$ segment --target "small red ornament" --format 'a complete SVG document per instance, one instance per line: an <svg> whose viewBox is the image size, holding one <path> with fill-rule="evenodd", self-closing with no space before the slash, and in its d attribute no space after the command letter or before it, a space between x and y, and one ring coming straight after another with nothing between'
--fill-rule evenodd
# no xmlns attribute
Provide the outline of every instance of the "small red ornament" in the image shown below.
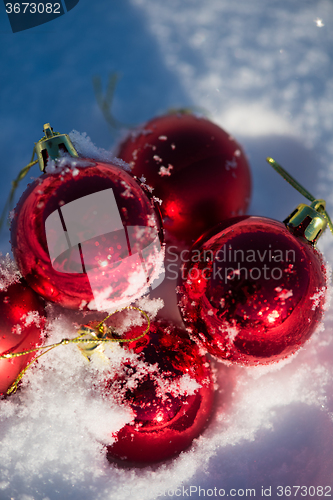
<svg viewBox="0 0 333 500"><path fill-rule="evenodd" d="M161 209L166 230L174 237L189 244L207 230L223 220L246 212L251 197L251 178L249 165L241 147L233 138L217 125L206 119L190 114L181 112L155 118L146 123L143 127L128 137L118 148L115 155L132 165L132 175L146 178L148 184L154 188L153 194L162 200Z"/></svg>
<svg viewBox="0 0 333 500"><path fill-rule="evenodd" d="M26 351L34 348L41 343L42 333L45 323L45 315L44 304L42 300L32 289L28 287L24 280L20 280L12 283L0 291L0 356ZM6 392L15 381L20 373L29 363L36 354L32 353L23 356L0 360L0 395L5 394Z"/></svg>
<svg viewBox="0 0 333 500"><path fill-rule="evenodd" d="M33 182L23 194L15 210L11 228L11 240L14 257L22 274L33 289L46 299L68 308L107 310L120 307L144 294L153 281L158 277L163 265L162 232L156 208L137 181L119 166L78 158L76 153L67 136L54 133L47 124L44 129L46 136L38 143L40 162L47 172ZM64 148L73 155L59 158L59 150Z"/></svg>
<svg viewBox="0 0 333 500"><path fill-rule="evenodd" d="M327 284L326 272L321 254L313 247L326 225L325 201L316 199L311 206L301 205L283 223L262 217L242 217L222 223L198 240L191 251L191 260L182 268L182 278L178 289L180 310L191 336L209 352L218 358L247 365L266 364L282 359L297 351L312 334L318 325L322 316Z"/></svg>
<svg viewBox="0 0 333 500"><path fill-rule="evenodd" d="M199 353L199 349L189 338L185 331L169 324L156 322L151 325L149 334L140 341L130 343L128 347L140 355L137 363L130 359L124 365L123 373L108 382L108 388L119 403L129 405L135 414L135 423L125 425L116 435L117 441L107 448L107 455L110 461L115 459L139 464L156 462L170 458L185 450L206 426L212 410L214 390L210 368L207 359ZM133 330L128 334L133 335Z"/></svg>

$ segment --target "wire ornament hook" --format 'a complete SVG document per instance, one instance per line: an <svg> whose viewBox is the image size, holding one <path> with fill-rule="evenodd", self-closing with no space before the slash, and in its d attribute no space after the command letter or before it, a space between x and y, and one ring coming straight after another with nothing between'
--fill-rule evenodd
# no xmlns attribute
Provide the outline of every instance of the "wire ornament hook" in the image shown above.
<svg viewBox="0 0 333 500"><path fill-rule="evenodd" d="M312 202L318 202L318 212L323 215L327 222L328 226L333 235L333 224L331 219L325 208L324 204L321 202L324 200L319 200L316 198L297 181L280 165L271 157L267 157L266 160L275 170L277 172L295 189L307 199Z"/></svg>

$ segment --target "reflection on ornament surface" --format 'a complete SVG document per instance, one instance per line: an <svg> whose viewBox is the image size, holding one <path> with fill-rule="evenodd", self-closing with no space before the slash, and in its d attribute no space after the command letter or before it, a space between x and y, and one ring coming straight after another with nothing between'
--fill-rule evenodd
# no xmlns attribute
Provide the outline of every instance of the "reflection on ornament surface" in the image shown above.
<svg viewBox="0 0 333 500"><path fill-rule="evenodd" d="M14 257L23 275L34 290L45 298L68 308L107 310L119 308L143 295L155 281L155 285L163 279L163 262L162 231L155 207L136 180L118 166L82 159L62 158L56 161L52 173L47 173L32 183L22 196L16 208L12 223L11 238Z"/></svg>
<svg viewBox="0 0 333 500"><path fill-rule="evenodd" d="M138 177L144 176L148 184L154 188L153 194L163 201L161 208L166 230L172 237L190 244L204 232L222 220L245 213L251 197L251 177L249 164L241 147L237 141L220 127L207 119L196 115L179 111L152 119L122 142L115 153L117 157L121 158L132 166L132 173Z"/></svg>
<svg viewBox="0 0 333 500"><path fill-rule="evenodd" d="M319 324L323 311L326 288L326 272L321 255L303 238L296 238L281 222L257 217L244 217L218 226L198 240L193 250L191 262L185 264L178 289L180 310L191 336L209 352L217 357L225 360L249 365L270 363L284 358L297 351L312 334Z"/></svg>

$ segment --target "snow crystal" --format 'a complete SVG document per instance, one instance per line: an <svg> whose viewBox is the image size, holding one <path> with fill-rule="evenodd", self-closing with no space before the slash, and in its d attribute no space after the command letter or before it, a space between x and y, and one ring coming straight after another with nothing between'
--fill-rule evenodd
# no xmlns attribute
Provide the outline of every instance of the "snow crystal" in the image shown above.
<svg viewBox="0 0 333 500"><path fill-rule="evenodd" d="M313 295L313 296L309 298L313 301L312 310L314 310L319 306L320 302L325 295L326 295L326 287L323 287L323 288Z"/></svg>
<svg viewBox="0 0 333 500"><path fill-rule="evenodd" d="M62 174L69 172L71 172L74 178L78 173L78 167L86 168L94 165L94 163L86 159L74 157L67 155L63 155L63 156L54 160L48 160L47 165L44 171L49 174L53 174L57 173Z"/></svg>
<svg viewBox="0 0 333 500"><path fill-rule="evenodd" d="M160 298L157 298L151 299L149 295L142 297L135 302L136 306L144 310L149 315L151 320L155 319L156 316L158 312L162 309L164 305L164 301Z"/></svg>
<svg viewBox="0 0 333 500"><path fill-rule="evenodd" d="M231 159L233 160L227 160L225 163L225 167L228 172L230 169L234 169L237 168L237 162L236 158Z"/></svg>
<svg viewBox="0 0 333 500"><path fill-rule="evenodd" d="M193 395L201 386L197 381L191 378L188 374L185 374L181 377L171 382L170 381L166 381L163 387L164 392L170 392L173 396L186 395Z"/></svg>
<svg viewBox="0 0 333 500"><path fill-rule="evenodd" d="M41 318L38 312L36 311L31 311L24 315L23 315L21 319L24 319L24 325L27 326L31 325L33 323L37 325L35 326L39 326L40 324Z"/></svg>
<svg viewBox="0 0 333 500"><path fill-rule="evenodd" d="M163 201L159 198L155 196L152 197L152 198L154 202L159 203L157 204L162 205Z"/></svg>
<svg viewBox="0 0 333 500"><path fill-rule="evenodd" d="M158 174L163 177L164 176L171 176L171 172L174 167L170 164L169 164L167 168L165 166L161 166L159 170Z"/></svg>
<svg viewBox="0 0 333 500"><path fill-rule="evenodd" d="M22 276L18 269L16 264L11 258L9 254L6 254L4 257L0 252L0 290L6 290L10 285L19 281Z"/></svg>
<svg viewBox="0 0 333 500"><path fill-rule="evenodd" d="M141 179L145 177L143 177L140 179L142 183L141 186L146 189L148 190L148 192L152 193L154 189L153 187L149 185L144 182L143 183Z"/></svg>
<svg viewBox="0 0 333 500"><path fill-rule="evenodd" d="M324 27L325 25L322 20L323 19L317 18L313 20L315 21L313 22L315 22L317 27Z"/></svg>

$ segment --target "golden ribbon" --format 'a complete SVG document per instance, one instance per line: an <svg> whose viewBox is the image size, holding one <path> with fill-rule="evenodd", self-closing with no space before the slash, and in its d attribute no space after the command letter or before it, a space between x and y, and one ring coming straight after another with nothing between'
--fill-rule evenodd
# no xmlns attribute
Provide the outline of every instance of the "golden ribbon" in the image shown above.
<svg viewBox="0 0 333 500"><path fill-rule="evenodd" d="M8 395L17 390L18 384L29 367L39 358L51 350L61 345L76 344L84 344L82 343L100 345L104 343L112 342L127 343L139 340L149 332L150 328L150 320L146 312L139 308L132 306L128 306L115 311L110 314L93 328L88 325L82 325L78 331L79 335L72 339L64 338L60 342L45 346L41 346L28 350L16 353L0 355L0 359L10 359L43 350L44 352L32 360L19 374L14 382L9 388L6 393ZM112 334L112 329L105 325L105 321L113 315L126 309L139 311L147 319L147 326L144 332L139 335L139 336L127 339L128 338L116 338L108 337L108 335ZM86 335L90 335L95 338L81 338Z"/></svg>

